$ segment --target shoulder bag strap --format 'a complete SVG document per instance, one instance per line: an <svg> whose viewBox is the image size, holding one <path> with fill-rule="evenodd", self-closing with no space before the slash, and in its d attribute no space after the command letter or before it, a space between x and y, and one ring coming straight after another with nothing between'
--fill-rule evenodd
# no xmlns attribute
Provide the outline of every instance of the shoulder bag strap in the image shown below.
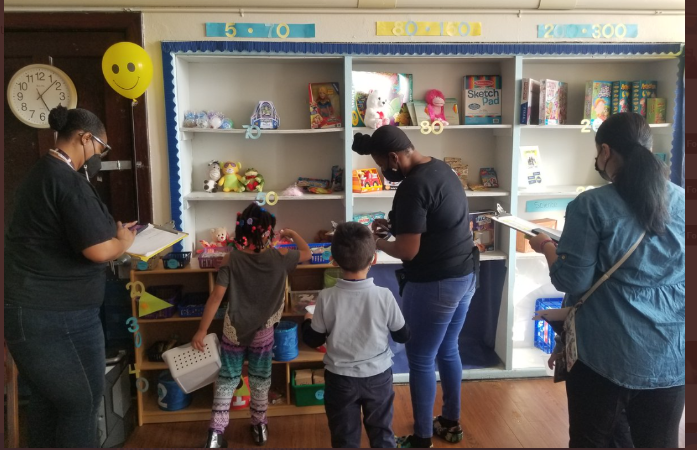
<svg viewBox="0 0 697 450"><path fill-rule="evenodd" d="M579 301L576 305L579 306L589 298L595 291L601 285L612 276L613 273L622 266L625 261L630 257L642 241L647 231L643 231L639 238L619 261L601 277L597 280L595 284L589 289Z"/></svg>

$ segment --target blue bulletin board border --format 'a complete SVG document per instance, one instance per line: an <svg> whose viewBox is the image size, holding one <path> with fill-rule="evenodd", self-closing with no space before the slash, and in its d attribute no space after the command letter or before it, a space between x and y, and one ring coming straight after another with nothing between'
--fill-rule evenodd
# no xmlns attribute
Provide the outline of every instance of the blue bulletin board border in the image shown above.
<svg viewBox="0 0 697 450"><path fill-rule="evenodd" d="M282 41L239 41L211 40L209 41L162 41L161 46L162 54L169 171L171 215L178 230L182 227L183 200L178 152L178 137L177 133L175 69L174 64L176 55L188 53L214 53L248 55L261 54L300 55L326 55L349 56L357 55L428 56L555 56L671 54L680 55L683 49L683 43L608 43L604 44L586 43L543 43L539 44L519 43L464 43L460 44L444 43L420 43L416 44L398 43L329 43ZM676 131L679 123L682 130L683 117L682 98L685 94L681 76L677 90L681 107L676 107L675 115ZM684 161L684 147L674 145L680 141L675 139L672 154L672 161L674 168L678 161ZM178 250L181 250L181 244L177 244Z"/></svg>

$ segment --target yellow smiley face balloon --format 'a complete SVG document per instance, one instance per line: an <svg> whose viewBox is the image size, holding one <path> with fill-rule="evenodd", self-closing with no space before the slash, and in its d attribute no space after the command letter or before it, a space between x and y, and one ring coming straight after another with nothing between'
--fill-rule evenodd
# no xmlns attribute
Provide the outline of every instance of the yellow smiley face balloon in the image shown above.
<svg viewBox="0 0 697 450"><path fill-rule="evenodd" d="M125 97L130 99L134 99L142 95L149 85L152 79L153 69L152 62L149 56L142 47L136 44L128 42L121 42L111 46L105 53L102 60L102 68L103 74L107 82L116 92Z"/></svg>

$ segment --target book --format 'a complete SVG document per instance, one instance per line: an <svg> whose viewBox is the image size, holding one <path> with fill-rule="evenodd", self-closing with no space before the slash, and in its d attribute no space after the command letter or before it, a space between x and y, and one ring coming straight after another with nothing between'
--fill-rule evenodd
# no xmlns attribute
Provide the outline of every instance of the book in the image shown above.
<svg viewBox="0 0 697 450"><path fill-rule="evenodd" d="M647 98L647 114L646 119L649 124L661 124L666 123L666 98Z"/></svg>
<svg viewBox="0 0 697 450"><path fill-rule="evenodd" d="M646 117L647 115L647 98L655 98L657 95L657 81L653 80L637 80L632 82L632 89L631 93L632 99L632 111Z"/></svg>
<svg viewBox="0 0 697 450"><path fill-rule="evenodd" d="M469 75L464 77L463 101L464 107L464 121L465 125L491 124L501 124L501 116L502 80L500 75Z"/></svg>
<svg viewBox="0 0 697 450"><path fill-rule="evenodd" d="M587 81L586 86L584 108L584 114L583 118L590 121L597 119L604 121L609 117L611 110L612 83L607 81Z"/></svg>
<svg viewBox="0 0 697 450"><path fill-rule="evenodd" d="M565 83L556 80L544 79L540 81L539 108L539 125L558 125L562 124L562 120L561 116L562 110L566 111L566 105L562 106L562 101L566 102L566 95L562 93Z"/></svg>
<svg viewBox="0 0 697 450"><path fill-rule="evenodd" d="M142 260L146 261L152 257L175 244L189 235L181 231L163 229L152 224L146 226L138 230L134 241L131 247L125 252L132 256L138 257Z"/></svg>
<svg viewBox="0 0 697 450"><path fill-rule="evenodd" d="M632 83L629 81L612 81L612 88L611 113L614 114L631 111L631 89Z"/></svg>
<svg viewBox="0 0 697 450"><path fill-rule="evenodd" d="M520 146L521 156L521 165L524 169L524 178L520 181L523 181L525 185L529 186L542 185L541 168L541 159L539 147L535 146Z"/></svg>
<svg viewBox="0 0 697 450"><path fill-rule="evenodd" d="M495 250L495 231L494 224L490 216L495 213L492 211L483 211L481 212L472 212L469 214L470 224L470 228L472 232L474 244L477 246L482 253Z"/></svg>
<svg viewBox="0 0 697 450"><path fill-rule="evenodd" d="M326 128L341 127L341 111L339 83L334 82L328 83L309 83L309 96L310 118L311 128Z"/></svg>

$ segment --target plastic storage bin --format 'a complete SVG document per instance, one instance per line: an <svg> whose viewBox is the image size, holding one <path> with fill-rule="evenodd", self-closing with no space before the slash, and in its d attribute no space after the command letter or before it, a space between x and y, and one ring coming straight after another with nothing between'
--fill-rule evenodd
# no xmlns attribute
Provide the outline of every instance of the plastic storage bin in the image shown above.
<svg viewBox="0 0 697 450"><path fill-rule="evenodd" d="M548 354L551 354L555 345L555 334L551 326L543 320L535 321L534 346L539 349ZM562 298L541 298L536 300L535 307L535 311L549 309L560 308L563 300Z"/></svg>
<svg viewBox="0 0 697 450"><path fill-rule="evenodd" d="M204 250L204 252L199 255L199 267L209 269L218 269L222 265L223 259L234 247L217 247L215 248L209 248Z"/></svg>
<svg viewBox="0 0 697 450"><path fill-rule="evenodd" d="M290 312L298 314L304 314L307 312L304 307L311 305L315 305L320 290L309 290L307 291L290 291Z"/></svg>
<svg viewBox="0 0 697 450"><path fill-rule="evenodd" d="M305 406L324 405L324 400L325 384L316 384L297 386L295 383L295 370L293 370L291 374L291 393L293 394L295 401L295 405L299 407Z"/></svg>
<svg viewBox="0 0 697 450"><path fill-rule="evenodd" d="M161 355L169 368L172 376L177 383L186 394L190 393L205 386L214 382L217 378L221 365L219 350L219 342L216 334L209 334L204 339L205 351L201 352L195 349L189 344L171 349Z"/></svg>
<svg viewBox="0 0 697 450"><path fill-rule="evenodd" d="M182 317L200 317L203 315L205 307L209 294L205 292L201 292L197 293L189 293L184 295L182 300L178 306L179 315ZM226 306L221 306L213 317L217 319L222 319L226 311Z"/></svg>
<svg viewBox="0 0 697 450"><path fill-rule="evenodd" d="M172 305L172 306L155 312L153 313L141 316L140 319L160 319L169 318L173 316L181 299L182 293L182 285L165 285L163 286L153 286L146 288L146 291L152 295ZM136 302L136 306L139 311L139 298Z"/></svg>
<svg viewBox="0 0 697 450"><path fill-rule="evenodd" d="M280 362L290 361L296 358L299 354L298 339L298 327L296 323L288 321L280 321L274 330L273 359Z"/></svg>
<svg viewBox="0 0 697 450"><path fill-rule="evenodd" d="M308 244L312 253L311 264L328 264L332 261L330 260L331 254L331 244L327 243L315 243L311 244ZM297 244L285 244L278 246L278 248L297 249Z"/></svg>
<svg viewBox="0 0 697 450"><path fill-rule="evenodd" d="M170 252L162 258L163 262L163 267L166 269L181 269L185 267L189 264L191 257L191 252Z"/></svg>
<svg viewBox="0 0 697 450"><path fill-rule="evenodd" d="M169 370L165 370L160 373L158 377L157 394L158 392L158 405L161 410L168 411L177 411L186 408L191 404L193 396L191 394L183 392L179 385L175 382Z"/></svg>
<svg viewBox="0 0 697 450"><path fill-rule="evenodd" d="M131 266L132 270L143 271L153 270L157 268L158 263L160 259L160 255L155 255L146 261L142 260L138 257L132 257L131 262Z"/></svg>
<svg viewBox="0 0 697 450"><path fill-rule="evenodd" d="M335 286L338 279L341 278L341 268L333 268L331 269L326 269L324 272L324 288L329 288Z"/></svg>

